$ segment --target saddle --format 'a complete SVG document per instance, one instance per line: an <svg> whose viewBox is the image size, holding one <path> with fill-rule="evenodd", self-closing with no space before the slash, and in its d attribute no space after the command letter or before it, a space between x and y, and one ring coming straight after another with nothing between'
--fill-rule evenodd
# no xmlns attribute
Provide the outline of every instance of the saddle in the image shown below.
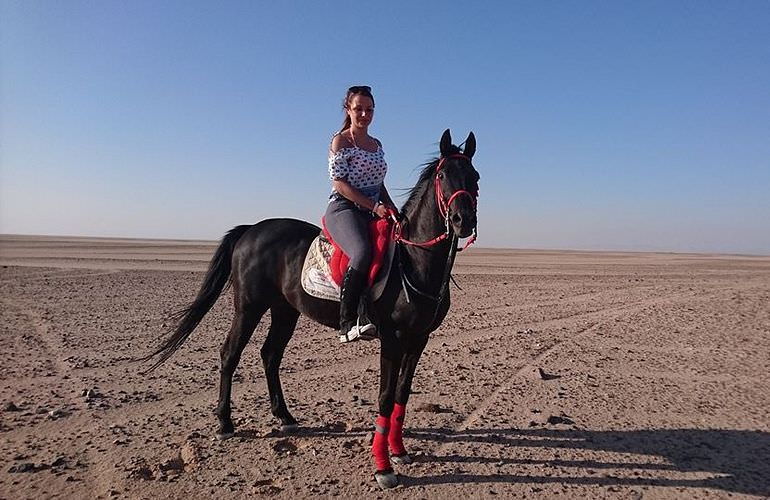
<svg viewBox="0 0 770 500"><path fill-rule="evenodd" d="M305 259L301 279L303 289L310 295L322 299L338 301L340 297L340 288L349 263L349 258L334 241L326 228L324 219L322 218L322 232L311 244ZM387 281L393 257L395 245L391 237L391 225L387 219L378 219L372 221L369 226L370 241L372 245L372 259L368 273L368 286L370 287L372 300L378 299Z"/></svg>

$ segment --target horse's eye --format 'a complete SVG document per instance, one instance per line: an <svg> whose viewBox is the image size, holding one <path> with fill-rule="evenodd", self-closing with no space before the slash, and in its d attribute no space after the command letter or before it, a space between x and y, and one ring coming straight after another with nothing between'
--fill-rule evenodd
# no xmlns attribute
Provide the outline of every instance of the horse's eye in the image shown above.
<svg viewBox="0 0 770 500"><path fill-rule="evenodd" d="M439 172L437 175L438 178L442 180L444 179L444 174L443 172Z"/></svg>

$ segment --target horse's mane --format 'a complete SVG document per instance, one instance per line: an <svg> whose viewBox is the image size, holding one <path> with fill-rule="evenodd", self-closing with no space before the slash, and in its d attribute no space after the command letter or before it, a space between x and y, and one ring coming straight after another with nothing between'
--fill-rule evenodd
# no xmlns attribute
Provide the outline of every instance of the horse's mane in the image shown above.
<svg viewBox="0 0 770 500"><path fill-rule="evenodd" d="M432 183L433 175L440 159L440 157L435 157L419 166L423 168L420 172L418 180L414 187L408 190L407 199L402 208L401 213L405 215L412 206L419 202L420 199L423 195L424 187L429 184ZM461 149L457 146L452 145L448 154L449 155L461 153Z"/></svg>

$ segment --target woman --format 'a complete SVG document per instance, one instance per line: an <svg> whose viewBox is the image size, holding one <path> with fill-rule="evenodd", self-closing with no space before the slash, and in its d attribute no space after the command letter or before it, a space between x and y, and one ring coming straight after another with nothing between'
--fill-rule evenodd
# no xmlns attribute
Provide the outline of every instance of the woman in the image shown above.
<svg viewBox="0 0 770 500"><path fill-rule="evenodd" d="M348 89L343 104L345 119L341 129L332 139L329 155L329 174L332 181L332 191L325 215L325 225L331 236L351 260L342 283L340 301L340 342L376 338L376 329L366 314L368 299L366 291L368 270L371 259L371 244L369 238L368 226L373 217L385 218L395 207L384 185L387 166L380 141L369 135L368 130L373 118L374 99L369 86L355 86Z"/></svg>

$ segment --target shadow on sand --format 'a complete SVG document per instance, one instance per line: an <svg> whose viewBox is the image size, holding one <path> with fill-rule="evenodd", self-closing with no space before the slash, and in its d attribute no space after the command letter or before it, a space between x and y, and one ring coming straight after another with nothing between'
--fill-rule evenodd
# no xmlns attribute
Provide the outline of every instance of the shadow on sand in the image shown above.
<svg viewBox="0 0 770 500"><path fill-rule="evenodd" d="M501 446L504 450L494 457L428 454L420 459L425 462L541 465L545 467L573 467L581 469L625 469L624 477L581 475L540 476L503 474L455 474L415 477L402 475L404 486L455 483L553 483L583 485L653 486L709 488L735 493L770 496L770 433L757 431L684 429L625 431L560 430L554 429L482 429L463 431L454 431L450 429L412 429L404 434L413 439L443 443L484 443ZM505 458L505 454L516 455L516 447L535 447L623 453L658 457L654 462L645 463L623 462L608 462L596 460L542 460ZM653 477L656 471L663 473L706 473L715 477L695 479ZM645 477L634 476L633 471L640 471Z"/></svg>

